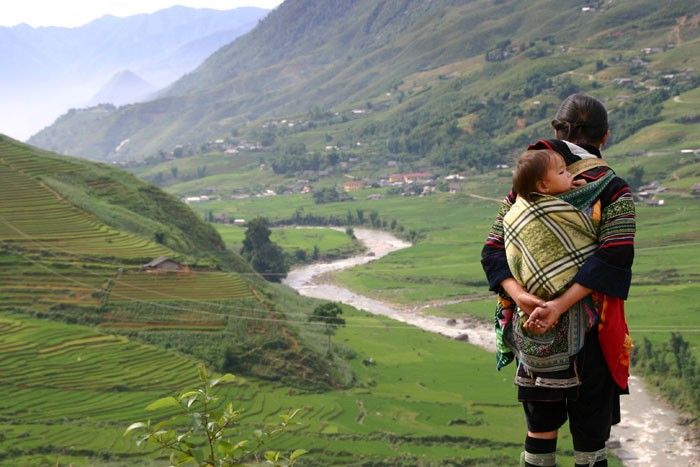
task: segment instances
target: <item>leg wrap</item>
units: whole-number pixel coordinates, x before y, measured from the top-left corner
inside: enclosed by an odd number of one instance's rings
[[[552,467],[556,466],[556,455],[554,452],[546,453],[542,453],[536,454],[525,451],[521,453],[521,461],[520,465],[530,467],[530,466],[545,467]]]
[[[607,465],[607,452],[605,447],[601,449],[593,452],[588,452],[574,451],[574,458],[576,466],[582,466],[591,467],[603,465]]]

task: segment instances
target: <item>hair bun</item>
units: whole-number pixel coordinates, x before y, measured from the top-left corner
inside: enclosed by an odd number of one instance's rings
[[[551,123],[552,126],[555,130],[560,131],[570,132],[572,128],[576,127],[570,122],[564,120],[554,119]]]

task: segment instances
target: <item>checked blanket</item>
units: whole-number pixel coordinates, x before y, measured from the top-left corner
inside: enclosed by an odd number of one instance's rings
[[[601,213],[595,213],[595,201],[607,184],[615,175],[610,171],[604,177],[577,189],[558,196],[537,195],[532,202],[519,197],[503,217],[504,241],[509,268],[515,279],[529,292],[545,300],[550,300],[564,292],[588,257],[598,248],[598,221]],[[583,345],[586,332],[596,321],[596,308],[590,296],[576,304],[563,315],[557,325],[543,335],[530,334],[522,326],[527,316],[515,309],[513,302],[506,297],[501,297],[497,308],[496,325],[498,360],[499,369],[509,363],[515,356],[530,369],[537,372],[552,372],[569,368],[569,357],[579,352]]]

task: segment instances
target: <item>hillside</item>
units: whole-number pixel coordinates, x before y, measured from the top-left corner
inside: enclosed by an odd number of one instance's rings
[[[302,160],[305,152],[319,152],[324,168],[324,146],[336,146],[349,158],[360,158],[375,170],[391,159],[409,166],[480,169],[496,165],[532,138],[549,133],[547,123],[561,98],[576,90],[591,92],[605,100],[613,114],[620,114],[615,140],[620,141],[658,121],[658,105],[697,85],[698,41],[700,30],[693,1],[676,1],[663,5],[647,0],[631,2],[529,1],[388,1],[379,3],[360,0],[329,3],[309,0],[288,0],[266,17],[254,30],[213,54],[200,67],[172,85],[158,100],[96,114],[93,108],[67,115],[31,139],[34,144],[95,159],[140,160],[173,151],[180,144],[197,153],[203,142],[241,138],[258,142],[274,159]],[[672,142],[679,145],[697,139],[697,125],[690,121],[684,136]],[[290,150],[290,145],[304,143],[302,151]]]
[[[9,27],[0,27],[0,53],[4,61],[0,73],[0,85],[6,91],[3,95],[3,111],[0,117],[0,131],[23,140],[48,125],[68,109],[87,105],[91,98],[113,75],[122,70],[129,69],[157,88],[162,88],[196,67],[210,54],[254,27],[257,21],[266,14],[267,10],[256,8],[241,8],[223,11],[182,7],[173,7],[161,11],[122,18],[106,16],[79,27],[32,27],[25,24]]]
[[[285,313],[311,307],[303,302],[293,307],[283,290],[276,291],[257,278],[239,256],[226,248],[219,234],[180,201],[133,176],[108,166],[48,153],[0,135],[0,264],[0,310],[98,327],[103,332],[115,333],[189,354],[220,370],[230,370],[310,387],[336,385],[346,378],[342,362],[332,370],[326,366],[333,361],[317,356],[323,341],[315,342],[313,333],[301,334],[297,328],[285,324]],[[151,272],[142,265],[164,256],[180,264],[175,269]],[[255,357],[243,357],[257,348]]]

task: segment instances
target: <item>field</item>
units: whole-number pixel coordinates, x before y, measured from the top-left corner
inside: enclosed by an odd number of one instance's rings
[[[306,448],[311,452],[303,465],[340,465],[394,459],[398,465],[444,465],[449,459],[457,463],[474,462],[478,465],[503,465],[518,456],[523,428],[518,405],[514,403],[511,376],[494,372],[492,355],[468,345],[446,339],[383,319],[345,309],[347,324],[333,339],[344,349],[353,349],[350,363],[358,378],[357,388],[319,393],[302,391],[250,378],[226,391],[238,407],[245,409],[241,433],[246,437],[262,423],[273,422],[278,414],[292,408],[300,408],[302,425],[275,443],[275,448]],[[195,361],[182,355],[100,332],[90,328],[28,318],[17,314],[2,314],[0,322],[4,336],[0,346],[0,374],[13,375],[11,379],[3,378],[0,383],[5,396],[0,408],[2,466],[28,463],[58,465],[131,465],[154,454],[137,447],[120,433],[132,422],[159,415],[143,410],[149,402],[193,383]],[[566,454],[572,448],[566,434],[561,447]],[[371,357],[375,364],[367,366],[361,362]]]
[[[272,228],[271,240],[280,246],[283,250],[291,255],[301,249],[309,259],[313,254],[314,249],[318,248],[319,256],[329,259],[346,256],[358,251],[362,248],[342,231],[328,229],[308,228]],[[245,227],[220,224],[215,224],[216,229],[224,240],[228,248],[234,251],[239,251],[245,236]]]

